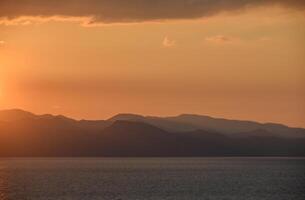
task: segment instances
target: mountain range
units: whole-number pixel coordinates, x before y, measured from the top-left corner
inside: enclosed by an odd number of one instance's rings
[[[60,115],[38,115],[22,110],[0,110],[0,156],[8,157],[29,156],[143,156],[305,156],[305,129],[289,127],[281,124],[269,123],[260,123],[251,121],[233,120],[214,118],[208,116],[184,114],[172,117],[156,117],[131,114],[119,114],[107,120],[76,120]]]

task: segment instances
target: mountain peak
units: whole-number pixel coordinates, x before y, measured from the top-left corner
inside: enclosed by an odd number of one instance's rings
[[[9,109],[5,110],[1,110],[0,113],[0,121],[5,121],[7,122],[12,121],[16,121],[29,118],[34,118],[37,116],[33,114],[33,113],[19,109]]]
[[[73,122],[71,121],[75,121],[75,120],[62,115],[55,115],[49,114],[46,114],[37,116],[39,119],[54,120],[58,120],[67,121],[67,122],[69,121]]]
[[[176,117],[187,118],[212,118],[212,117],[204,115],[194,114],[190,114],[184,113],[179,115]]]
[[[119,114],[118,114],[114,116],[107,120],[113,121],[122,120],[131,120],[131,121],[144,119],[145,117],[141,115],[128,113],[121,113]]]

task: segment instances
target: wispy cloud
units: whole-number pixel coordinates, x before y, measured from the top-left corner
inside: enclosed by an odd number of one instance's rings
[[[249,7],[267,5],[280,5],[295,9],[304,10],[305,6],[305,0],[217,0],[153,0],[97,0],[69,0],[53,1],[31,0],[0,0],[0,23],[4,24],[17,19],[27,17],[36,17],[39,21],[42,18],[50,20],[72,19],[85,20],[87,24],[104,23],[102,24],[113,23],[128,23],[165,20],[174,19],[192,19],[211,16],[221,12],[240,10]],[[24,21],[23,23],[27,24],[31,21]]]
[[[0,46],[5,44],[5,41],[1,40],[0,41]]]
[[[216,35],[214,36],[210,36],[205,38],[205,41],[212,43],[222,44],[227,43],[231,43],[235,40],[237,40],[237,39],[232,37],[221,35]]]
[[[61,109],[61,106],[57,105],[53,105],[52,108],[56,110]]]
[[[163,44],[164,47],[171,47],[176,45],[176,41],[171,39],[167,36],[163,39],[162,45]]]

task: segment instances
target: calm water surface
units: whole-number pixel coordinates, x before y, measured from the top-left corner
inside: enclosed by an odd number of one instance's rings
[[[299,158],[50,158],[45,158],[28,159],[0,159],[0,200],[128,200],[247,200],[305,200],[305,158]]]

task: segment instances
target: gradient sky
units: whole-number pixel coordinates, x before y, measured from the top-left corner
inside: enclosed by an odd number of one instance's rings
[[[204,0],[132,0],[128,1],[118,0],[107,1],[103,0],[65,0],[56,2],[36,0],[0,0],[0,109],[20,108],[37,113],[63,114],[74,118],[101,119],[110,117],[118,113],[133,113],[165,116],[186,113],[202,114],[219,117],[254,120],[264,122],[278,122],[293,126],[305,127],[305,3],[301,0],[225,0],[210,1]]]

